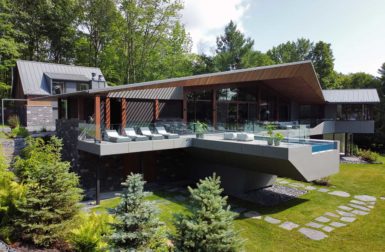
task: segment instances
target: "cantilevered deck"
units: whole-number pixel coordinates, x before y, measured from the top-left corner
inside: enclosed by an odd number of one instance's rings
[[[97,143],[93,141],[79,140],[78,149],[84,151],[100,156],[104,156],[122,154],[153,151],[158,151],[174,149],[189,148],[196,152],[201,156],[205,155],[215,157],[219,159],[226,159],[228,163],[254,171],[283,176],[295,179],[310,181],[322,178],[338,172],[339,168],[339,153],[336,141],[313,140],[286,140],[282,142],[280,146],[269,146],[266,141],[257,136],[251,141],[224,140],[223,134],[206,134],[204,139],[197,138],[193,135],[184,135],[177,139],[152,140],[136,142],[115,143],[104,141]]]

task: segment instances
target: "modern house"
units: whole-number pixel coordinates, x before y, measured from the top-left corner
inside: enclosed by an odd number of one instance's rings
[[[83,186],[89,190],[91,196],[94,192],[98,197],[100,190],[115,190],[129,172],[141,172],[148,181],[167,181],[171,179],[197,179],[215,172],[222,176],[223,186],[228,193],[233,194],[271,185],[277,175],[305,181],[312,181],[338,172],[340,151],[346,151],[353,134],[374,133],[373,106],[380,101],[375,89],[353,90],[322,90],[311,62],[305,61],[292,63],[207,74],[111,87],[81,90],[71,93],[51,94],[47,97],[33,98],[32,102],[41,102],[54,99],[58,102],[59,117],[56,127],[58,135],[64,139],[65,150],[64,157],[72,162],[74,170],[80,174]],[[140,134],[139,128],[145,126],[155,131],[156,126],[163,126],[167,131],[180,135],[175,139],[169,139],[121,142],[112,142],[105,134],[106,130],[113,129],[124,136],[128,127],[134,128]],[[280,146],[267,145],[265,127],[267,123],[274,124],[285,137]],[[209,131],[203,139],[195,137],[193,130],[196,121],[204,122],[209,125]],[[245,132],[253,134],[251,139],[235,139],[229,140],[225,139],[225,132]]]
[[[100,69],[92,67],[86,67],[67,65],[48,63],[20,60],[18,60],[13,73],[12,98],[17,99],[25,99],[24,103],[19,104],[21,107],[19,115],[23,124],[30,130],[54,129],[55,125],[55,121],[58,117],[58,105],[56,100],[34,100],[34,98],[68,93],[91,89],[104,88],[108,86]]]

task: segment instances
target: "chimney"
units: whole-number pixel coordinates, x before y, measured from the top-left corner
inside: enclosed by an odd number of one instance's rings
[[[95,80],[96,73],[92,72],[92,80]]]
[[[104,81],[104,79],[103,75],[99,75],[98,78],[99,81]]]

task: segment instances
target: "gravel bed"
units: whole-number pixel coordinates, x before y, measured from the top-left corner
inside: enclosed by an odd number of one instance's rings
[[[267,206],[275,206],[292,199],[298,198],[298,197],[307,193],[307,191],[296,188],[292,188],[280,185],[274,184],[273,186],[252,191],[242,194],[237,196],[245,200],[254,202],[260,205]]]

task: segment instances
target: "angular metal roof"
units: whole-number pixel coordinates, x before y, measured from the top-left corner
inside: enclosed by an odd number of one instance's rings
[[[96,76],[103,74],[99,68],[67,65],[50,63],[38,62],[33,61],[17,60],[17,67],[24,94],[27,95],[50,95],[50,89],[49,84],[47,80],[48,79],[44,77],[44,73],[56,74],[79,75],[84,76],[90,80],[92,79],[92,73],[96,73]]]
[[[141,99],[149,99],[170,100],[182,100],[183,98],[183,88],[181,87],[172,87],[168,88],[147,89],[137,90],[127,90],[112,92],[108,93],[107,97],[116,98],[120,98]]]
[[[79,81],[88,82],[92,80],[84,75],[77,74],[73,74],[55,73],[47,73],[45,72],[44,74],[51,79],[59,80],[74,81]]]
[[[339,90],[323,90],[323,94],[326,101],[326,102],[333,103],[379,103],[380,101],[378,94],[376,89],[343,89]]]

